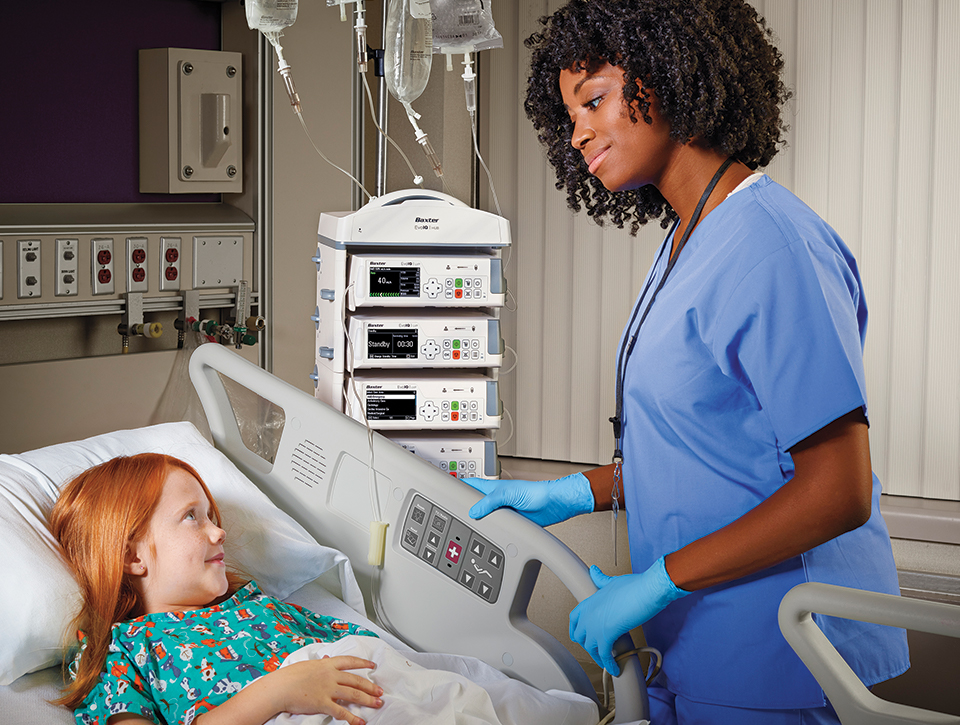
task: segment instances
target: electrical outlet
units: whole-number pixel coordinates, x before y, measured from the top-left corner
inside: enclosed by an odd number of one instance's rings
[[[41,247],[39,238],[34,240],[18,240],[18,298],[38,298],[42,296],[41,283]]]
[[[160,237],[160,291],[180,290],[181,237]]]
[[[114,275],[114,260],[113,256],[114,240],[110,238],[91,239],[92,286],[94,295],[113,294],[115,290]]]
[[[56,239],[55,288],[55,296],[76,296],[78,292],[79,239]]]
[[[149,288],[147,277],[147,239],[142,237],[126,238],[126,291],[131,292],[147,292]]]

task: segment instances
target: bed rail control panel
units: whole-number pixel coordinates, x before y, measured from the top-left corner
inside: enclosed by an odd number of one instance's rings
[[[383,625],[415,649],[473,656],[542,690],[564,689],[596,699],[593,685],[574,655],[560,642],[528,619],[527,610],[540,568],[549,569],[579,602],[597,591],[585,564],[554,535],[513,511],[501,510],[474,522],[467,512],[481,495],[378,433],[370,436],[366,427],[219,345],[201,345],[190,358],[190,371],[217,446],[275,502],[290,514],[320,543],[341,550],[351,561],[367,607]],[[224,380],[229,379],[282,409],[286,420],[273,460],[268,462],[245,443]],[[648,719],[643,670],[635,653],[622,660],[621,676],[614,679],[617,707],[615,724]],[[379,519],[390,524],[382,567],[368,564],[371,517],[377,515],[368,485],[372,481],[378,490]],[[298,456],[307,444],[321,448],[328,464],[308,487],[299,478]],[[627,635],[615,644],[617,654],[627,654],[636,646]],[[377,475],[370,477],[371,454]]]
[[[445,510],[418,494],[414,496],[405,516],[401,537],[402,546],[427,565],[450,577],[482,599],[495,604],[499,595],[503,576],[504,552]]]

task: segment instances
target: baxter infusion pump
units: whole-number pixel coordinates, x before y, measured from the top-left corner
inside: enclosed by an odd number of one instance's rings
[[[453,476],[460,477],[476,477],[495,478],[499,476],[500,471],[495,441],[484,438],[480,435],[462,434],[457,437],[440,433],[418,433],[388,432],[386,436],[404,448],[424,459]]]
[[[435,307],[439,305],[453,307],[501,307],[506,299],[500,258],[485,256],[441,255],[437,256],[392,254],[356,254],[351,259],[348,281],[348,304],[351,310],[361,307]]]
[[[485,313],[430,310],[411,312],[404,310],[387,310],[376,313],[355,314],[349,318],[347,331],[349,340],[347,363],[349,370],[372,368],[468,368],[501,367],[503,348],[499,319]]]
[[[497,382],[478,374],[431,376],[412,374],[402,371],[384,371],[377,375],[357,375],[347,386],[345,412],[355,419],[363,421],[365,417],[371,428],[378,430],[414,429],[423,430],[451,429],[460,430],[498,429],[500,425],[501,407]]]
[[[504,358],[498,311],[506,301],[506,286],[500,252],[511,244],[509,224],[503,217],[470,207],[446,194],[417,189],[394,192],[373,200],[355,212],[324,212],[320,216],[316,257],[317,301],[313,316],[316,335],[316,363],[313,374],[317,398],[391,436],[415,437],[429,430],[447,441],[438,448],[426,440],[406,447],[453,475],[498,476],[493,432],[499,428],[502,413],[496,376]]]

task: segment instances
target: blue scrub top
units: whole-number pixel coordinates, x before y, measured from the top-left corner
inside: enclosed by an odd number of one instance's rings
[[[765,177],[724,200],[695,229],[642,327],[624,373],[624,491],[633,571],[642,572],[659,558],[734,521],[766,499],[794,475],[790,447],[852,410],[867,407],[862,355],[867,313],[855,260],[838,235],[792,193]],[[647,642],[664,653],[662,684],[673,692],[701,702],[748,708],[796,708],[821,706],[825,701],[821,689],[780,634],[776,613],[783,595],[798,582],[815,581],[899,594],[888,531],[879,511],[880,482],[874,475],[872,517],[863,526],[759,574],[696,592],[674,603],[643,626]],[[905,631],[826,617],[816,617],[827,635],[867,685],[896,676],[909,667]],[[669,256],[662,253],[650,273],[655,289]]]

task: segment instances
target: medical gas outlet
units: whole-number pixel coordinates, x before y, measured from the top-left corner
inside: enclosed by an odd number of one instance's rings
[[[502,307],[505,299],[505,283],[500,259],[488,256],[427,256],[358,254],[351,257],[348,281],[348,305],[351,310],[364,307]]]
[[[385,368],[472,368],[501,367],[503,348],[499,320],[487,314],[472,312],[459,313],[424,310],[419,312],[393,310],[377,313],[356,314],[350,317],[348,323],[349,346],[348,369]]]
[[[366,420],[372,429],[381,430],[413,429],[428,430],[452,429],[457,430],[496,429],[500,426],[502,413],[497,382],[481,375],[468,375],[433,377],[393,372],[373,376],[356,376],[347,387],[346,398],[348,415],[362,422]]]

